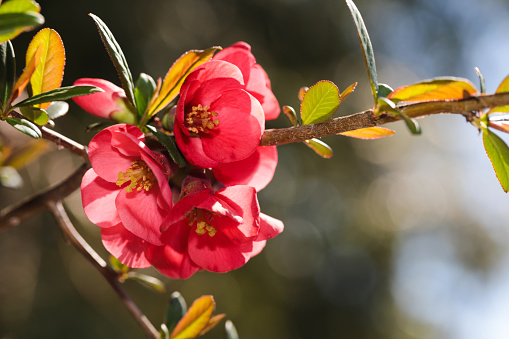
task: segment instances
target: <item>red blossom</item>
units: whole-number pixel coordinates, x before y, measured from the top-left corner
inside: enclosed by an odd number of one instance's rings
[[[73,97],[74,102],[79,105],[82,109],[91,114],[98,117],[111,120],[118,122],[128,123],[132,124],[136,122],[136,114],[132,106],[127,99],[123,89],[106,80],[91,78],[82,78],[75,81],[73,85],[76,86],[93,86],[101,88],[105,92],[97,92],[89,95]]]
[[[231,186],[219,191],[215,192],[207,181],[189,176],[185,181],[183,194],[162,226],[162,240],[166,245],[158,247],[152,246],[148,257],[151,263],[164,274],[174,278],[187,278],[200,269],[216,272],[227,272],[241,267],[252,257],[259,253],[263,248],[267,240],[282,232],[284,223],[276,219],[261,214],[256,195],[256,190],[252,187],[243,185]]]
[[[258,100],[244,89],[244,82],[242,74],[238,67],[228,62],[222,61],[210,61],[196,68],[187,78],[180,91],[180,98],[177,105],[174,130],[176,140],[180,150],[190,163],[203,168],[215,167],[220,163],[226,163],[243,160],[252,154],[259,143],[264,130],[264,115],[263,110]]]
[[[214,176],[226,186],[239,185],[246,185],[254,187],[258,191],[266,187],[267,184],[272,180],[278,161],[278,155],[276,146],[259,146],[253,154],[247,158],[241,161],[223,164],[219,164],[212,169]]]
[[[251,46],[244,42],[238,42],[224,49],[218,53],[213,58],[213,60],[223,60],[232,63],[238,67],[242,72],[245,85],[244,89],[254,96],[262,105],[265,115],[265,120],[270,120],[275,119],[279,116],[280,110],[279,104],[271,89],[271,84],[268,76],[262,67],[256,63],[256,59],[251,52]]]
[[[137,127],[124,124],[119,124],[107,128],[97,134],[91,141],[89,145],[89,157],[92,165],[83,178],[81,188],[83,205],[85,213],[92,222],[102,228],[102,239],[106,248],[123,263],[131,267],[146,267],[150,265],[145,256],[145,250],[148,244],[162,245],[160,238],[160,226],[171,209],[172,205],[172,194],[168,183],[169,167],[165,158],[151,151],[144,143],[144,135]]]

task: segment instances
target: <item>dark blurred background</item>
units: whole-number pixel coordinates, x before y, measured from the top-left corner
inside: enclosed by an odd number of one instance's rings
[[[324,139],[336,152],[331,160],[321,159],[303,144],[279,146],[280,161],[273,182],[258,195],[263,212],[284,221],[286,230],[268,243],[264,251],[239,270],[224,274],[202,272],[185,281],[169,280],[150,268],[143,271],[163,279],[169,292],[160,295],[134,282],[125,282],[126,289],[155,325],[161,323],[171,291],[180,291],[189,304],[200,295],[214,294],[218,311],[234,322],[242,339],[427,338],[509,338],[509,198],[500,188],[477,131],[460,117],[443,115],[421,120],[423,136],[413,137],[400,122],[387,127],[397,130],[397,135],[373,142],[337,136]],[[269,75],[280,104],[298,107],[298,89],[324,79],[333,81],[342,90],[357,80],[359,87],[341,106],[337,115],[351,114],[373,106],[367,77],[354,25],[344,0],[328,0],[92,0],[86,1],[40,0],[46,26],[59,31],[66,49],[67,59],[63,85],[70,85],[80,77],[99,77],[120,84],[89,13],[97,14],[110,28],[123,50],[135,79],[140,72],[163,78],[174,60],[187,50],[229,45],[240,40],[250,43],[257,60]],[[0,338],[143,338],[143,334],[107,283],[72,246],[67,245],[50,215],[42,214],[0,234]],[[488,91],[493,92],[509,71],[509,4],[504,0],[356,0],[374,45],[379,80],[394,88],[428,78],[447,75],[465,77],[478,84],[474,69],[477,65],[486,78]],[[1,208],[62,179],[81,163],[78,158],[68,152],[54,149],[21,171],[25,183],[22,190],[0,189]],[[84,144],[94,135],[84,131],[85,126],[96,121],[71,102],[70,113],[57,121],[56,130]],[[89,222],[83,214],[79,191],[65,201],[78,229],[104,258],[108,257],[100,242],[99,228]],[[36,31],[25,33],[14,40],[19,75],[23,67],[25,50]],[[1,128],[2,136],[17,145],[26,142],[22,135]],[[288,127],[284,116],[267,124],[267,128]],[[223,338],[222,325],[208,333],[206,338]]]

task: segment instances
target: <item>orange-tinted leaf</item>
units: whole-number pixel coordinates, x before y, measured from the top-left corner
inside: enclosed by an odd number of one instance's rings
[[[42,49],[41,59],[30,81],[33,95],[36,95],[60,87],[62,81],[65,63],[65,50],[61,38],[57,32],[49,28],[45,28],[38,32],[32,40],[27,50],[26,57],[26,61],[30,60],[35,53],[37,49]],[[51,103],[44,103],[39,105],[39,107],[44,109],[48,107]]]
[[[42,52],[43,52],[42,48],[38,48],[31,59],[28,61],[26,66],[23,72],[16,82],[14,86],[8,103],[10,103],[19,96],[22,91],[24,90],[30,79],[35,71],[38,64],[41,60]]]
[[[415,84],[398,88],[391,93],[387,98],[396,103],[401,101],[408,102],[417,102],[441,100],[461,99],[477,93],[477,90],[473,84],[467,79],[451,77],[442,77],[429,80],[426,80]]]
[[[182,55],[171,67],[164,79],[159,95],[149,108],[149,115],[152,116],[167,105],[177,96],[184,81],[188,74],[195,68],[211,59],[215,51],[221,48],[219,47],[213,47],[206,50],[191,50]]]
[[[507,76],[501,83],[498,88],[497,87],[496,93],[500,93],[509,92],[509,76]],[[503,106],[495,107],[489,110],[488,114],[494,113],[497,112],[497,113],[502,112],[509,112],[509,105],[505,105],[507,106]]]
[[[341,102],[345,100],[355,89],[358,83],[356,81],[355,83],[347,87],[340,95],[340,100]]]
[[[367,128],[363,128],[345,132],[339,134],[341,135],[355,138],[368,140],[372,139],[376,139],[384,137],[391,136],[395,133],[394,131],[386,128],[380,127],[371,127]]]
[[[213,328],[221,321],[225,318],[226,314],[219,314],[212,317],[211,317],[208,323],[205,328],[201,331],[199,335],[203,335],[209,331]]]
[[[178,323],[171,334],[170,338],[175,339],[188,339],[197,337],[207,325],[215,309],[215,303],[213,298],[210,294],[196,299],[188,310],[186,314]]]

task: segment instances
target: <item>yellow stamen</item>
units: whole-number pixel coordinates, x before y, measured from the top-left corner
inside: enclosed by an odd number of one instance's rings
[[[195,134],[199,134],[200,132],[207,133],[219,124],[219,119],[212,119],[218,116],[218,113],[214,111],[209,112],[210,106],[203,106],[199,103],[198,106],[193,106],[192,111],[186,114],[185,119],[184,125],[188,128],[189,132]]]
[[[202,235],[206,233],[211,237],[215,235],[217,231],[211,224],[214,214],[214,213],[196,207],[186,213],[185,217],[186,216],[188,220],[188,225],[192,227],[196,224],[196,228],[195,232],[199,235]]]
[[[153,184],[157,181],[152,171],[148,165],[144,161],[140,160],[136,160],[131,163],[131,167],[124,172],[119,172],[116,184],[121,187],[126,181],[131,183],[126,187],[126,191],[129,193],[135,189],[138,191],[144,190],[149,191]]]

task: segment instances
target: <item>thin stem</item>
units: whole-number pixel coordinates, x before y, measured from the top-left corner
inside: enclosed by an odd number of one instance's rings
[[[88,162],[88,155],[86,147],[48,128],[43,126],[44,127],[40,127],[41,132],[43,138],[49,140],[53,142],[60,148],[65,148],[80,156]]]
[[[301,142],[313,138],[319,138],[357,129],[377,126],[396,121],[401,120],[401,117],[390,114],[383,114],[379,117],[375,117],[372,110],[362,112],[343,117],[339,117],[322,123],[287,128],[266,130],[259,145],[264,146],[279,145],[296,142]],[[500,106],[509,105],[509,93],[500,93],[491,95],[473,96],[468,98],[456,100],[451,100],[433,101],[400,105],[397,108],[410,117],[414,118],[418,118],[434,114],[446,113],[470,116],[471,112]]]
[[[57,145],[57,147],[67,149],[76,154],[80,156],[86,161],[88,161],[88,155],[87,150],[85,146],[78,143],[73,140],[66,137],[44,126],[40,126],[34,125],[38,127],[42,134],[43,138],[51,141]],[[11,111],[9,114],[14,117],[27,120],[23,115],[15,111]]]
[[[53,201],[46,203],[49,209],[57,221],[59,226],[67,238],[76,249],[101,273],[117,294],[130,313],[141,327],[148,338],[159,338],[159,334],[157,330],[128,295],[122,287],[118,279],[117,273],[109,267],[105,261],[99,256],[81,236],[77,231],[68,216],[61,202],[59,201]]]
[[[35,195],[28,197],[16,204],[7,207],[0,211],[0,232],[5,230],[10,227],[16,226],[25,219],[39,212],[46,210],[48,203],[60,201],[80,187],[83,176],[90,167],[87,163],[83,163],[76,171],[63,181],[57,185],[49,188]]]

